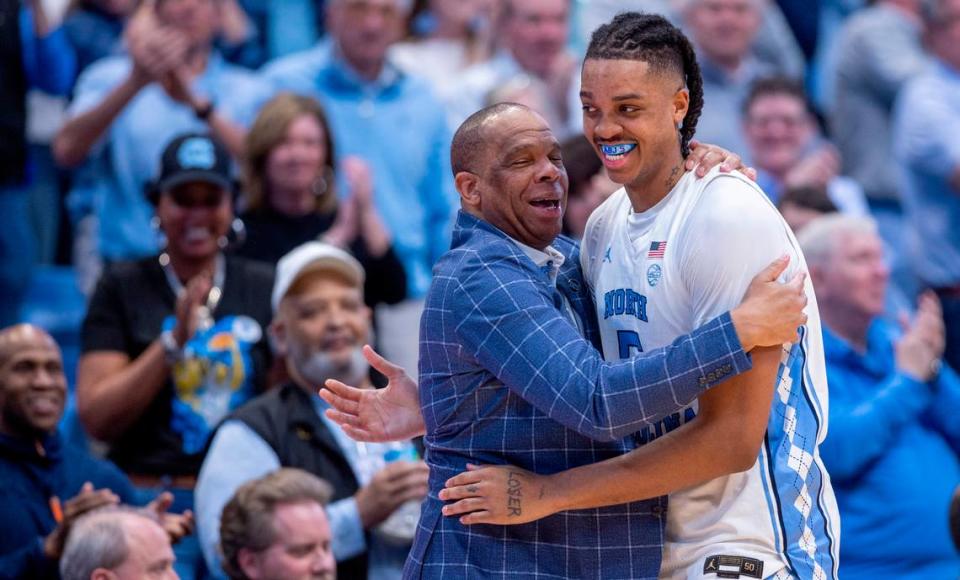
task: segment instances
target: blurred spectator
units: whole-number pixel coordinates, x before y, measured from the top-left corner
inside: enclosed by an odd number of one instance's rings
[[[69,535],[60,568],[63,580],[141,580],[145,579],[178,580],[179,576],[174,570],[175,559],[170,540],[163,528],[146,513],[127,509],[114,508],[95,512],[80,519]]]
[[[568,198],[563,219],[563,233],[578,240],[582,238],[590,214],[620,186],[609,179],[593,147],[587,139],[581,135],[569,139],[562,143],[562,157],[569,178]]]
[[[0,328],[18,321],[20,305],[30,279],[30,274],[35,258],[35,238],[29,226],[28,187],[30,181],[27,138],[27,91],[34,87],[56,95],[66,95],[75,75],[75,64],[62,29],[50,27],[40,0],[0,0],[0,119]]]
[[[458,125],[471,114],[485,106],[491,93],[517,77],[528,77],[528,82],[540,85],[546,98],[538,112],[545,117],[559,138],[563,138],[580,132],[582,122],[579,96],[580,82],[580,68],[576,58],[567,52],[566,46],[570,25],[570,0],[503,0],[497,37],[502,46],[493,59],[464,71],[458,82],[451,84],[444,97],[450,112],[451,127]]]
[[[843,161],[842,171],[861,184],[869,201],[899,202],[898,183],[891,128],[891,120],[894,101],[901,88],[911,78],[922,72],[928,62],[921,43],[920,0],[878,0],[871,6],[853,15],[846,23],[837,39],[837,58],[834,100],[830,113],[830,127]]]
[[[838,208],[831,200],[825,188],[817,186],[803,186],[786,188],[780,197],[777,206],[781,214],[794,233],[798,234],[807,224],[824,215],[837,212]]]
[[[813,100],[819,111],[830,110],[833,97],[833,83],[835,79],[836,51],[837,47],[836,40],[847,18],[871,4],[877,0],[817,0],[817,8],[819,12],[819,20],[817,30],[818,42],[817,49],[809,68],[808,87]],[[798,3],[804,0],[791,0]]]
[[[265,67],[264,76],[277,88],[317,97],[324,105],[340,155],[354,155],[366,160],[372,171],[374,204],[383,218],[397,254],[404,265],[408,283],[408,299],[393,307],[379,306],[376,313],[381,347],[385,355],[410,371],[417,372],[419,320],[434,261],[449,248],[455,194],[449,162],[449,132],[443,110],[426,81],[402,73],[387,59],[388,48],[401,37],[410,7],[410,0],[331,0],[327,2],[327,21],[332,39],[307,52],[287,57]]]
[[[512,102],[521,104],[535,111],[547,111],[543,114],[551,114],[552,109],[549,92],[546,86],[532,77],[522,74],[511,78],[504,83],[496,87],[486,94],[482,104],[483,107],[499,103]]]
[[[144,257],[157,251],[157,238],[148,234],[152,211],[142,192],[154,172],[163,147],[176,135],[188,131],[211,130],[237,157],[242,151],[243,133],[238,124],[247,125],[252,121],[256,104],[263,101],[265,88],[252,74],[225,63],[212,44],[219,27],[220,0],[159,0],[145,3],[128,24],[126,32],[130,56],[111,57],[97,62],[80,77],[67,121],[54,142],[54,153],[58,162],[69,167],[87,161],[71,193],[70,205],[75,219],[87,218],[79,228],[84,240],[98,249],[79,261],[82,287],[87,290],[100,271],[99,257],[107,262]]]
[[[259,54],[265,62],[311,48],[324,33],[325,0],[239,0],[241,6],[252,22],[252,27],[255,32],[254,40],[259,47]]]
[[[763,17],[764,0],[686,0],[682,13],[683,23],[695,46],[703,80],[704,104],[696,135],[699,140],[719,145],[742,155],[747,151],[741,124],[741,106],[753,81],[773,73],[771,66],[761,63],[750,51],[756,37]]]
[[[775,73],[800,78],[804,71],[804,55],[799,44],[778,4],[768,0],[761,0],[764,7],[760,27],[751,47],[751,52],[757,59],[770,67]],[[579,0],[578,4],[575,46],[584,51],[594,30],[621,12],[634,11],[661,14],[679,26],[683,25],[681,15],[687,3],[696,0]]]
[[[258,40],[259,33],[254,22],[249,17],[242,6],[240,0],[219,0],[219,17],[217,34],[215,38],[215,47],[223,54],[225,59],[229,62],[253,69],[257,68],[263,64],[267,59]]]
[[[391,51],[397,65],[407,72],[427,78],[435,89],[443,93],[456,90],[464,70],[473,65],[485,62],[492,56],[494,27],[502,0],[427,0],[428,8],[417,20],[425,30],[425,35],[421,38],[395,45]]]
[[[64,27],[76,54],[78,62],[78,71],[82,71],[99,59],[123,54],[126,50],[122,36],[128,17],[134,13],[140,0],[71,0],[64,21]],[[253,24],[236,0],[222,0],[220,7],[216,44],[228,61],[254,68],[263,63],[263,57],[259,45],[255,40],[257,34]]]
[[[323,507],[332,496],[330,485],[317,477],[299,469],[283,468],[241,486],[225,506],[220,526],[221,547],[227,572],[231,580],[333,580],[336,576],[336,568],[331,547],[331,535],[330,524]]]
[[[63,27],[70,41],[77,59],[78,71],[82,71],[101,58],[123,54],[124,50],[122,36],[126,20],[135,10],[139,0],[73,0],[68,7],[64,18]]]
[[[57,561],[63,548],[63,543],[74,521],[86,512],[121,501],[131,504],[139,503],[137,494],[128,479],[111,463],[97,459],[69,442],[57,427],[63,414],[66,395],[66,384],[60,351],[54,339],[42,329],[28,325],[18,325],[0,331],[0,479],[4,484],[0,491],[0,521],[19,524],[0,527],[0,578],[57,578]],[[149,511],[162,518],[166,529],[176,539],[192,530],[192,514],[174,515],[165,513],[171,502],[170,494],[162,494],[148,506]]]
[[[881,318],[889,272],[884,263],[882,243],[872,220],[835,214],[810,223],[798,236],[810,270],[823,323],[824,346],[830,389],[829,413],[830,431],[821,451],[832,480],[844,526],[840,552],[840,576],[849,579],[897,578],[904,579],[956,578],[960,572],[960,558],[952,542],[948,518],[951,499],[960,480],[960,425],[954,412],[960,403],[960,378],[946,365],[939,364],[944,345],[943,319],[937,299],[928,293],[921,298],[913,321],[902,320],[901,330]]]
[[[404,534],[384,535],[383,523],[410,501],[419,501],[425,496],[428,472],[425,462],[414,460],[413,448],[355,442],[322,413],[327,406],[317,395],[317,388],[330,378],[371,388],[368,364],[360,350],[370,337],[370,311],[362,303],[363,270],[358,261],[334,246],[312,242],[295,249],[279,262],[273,296],[275,318],[270,331],[277,354],[284,356],[291,381],[249,403],[224,422],[214,437],[196,489],[201,538],[206,558],[214,570],[218,533],[226,524],[218,524],[221,508],[240,485],[282,466],[301,468],[328,481],[333,486],[333,502],[327,508],[333,532],[332,548],[341,578],[398,578],[410,546],[419,511],[415,512]],[[393,449],[401,453],[400,460],[383,465],[385,454]]]
[[[930,50],[936,61],[928,71],[910,81],[904,90],[896,106],[893,139],[897,158],[902,166],[903,197],[906,215],[920,241],[912,254],[913,264],[922,282],[936,291],[942,303],[947,332],[946,359],[954,368],[960,368],[960,227],[960,149],[957,138],[960,133],[960,0],[924,0],[923,11]]]
[[[367,166],[360,158],[350,157],[341,160],[347,191],[343,201],[338,201],[335,149],[326,116],[318,102],[310,97],[282,93],[264,106],[247,136],[245,170],[249,209],[242,216],[246,229],[246,242],[238,248],[238,255],[274,264],[284,255],[301,244],[322,237],[324,241],[348,249],[361,261],[368,275],[364,291],[368,305],[399,303],[406,295],[406,276],[402,265],[393,250],[391,237],[373,204],[371,177]]]
[[[778,202],[784,188],[809,186],[825,188],[831,200],[842,212],[860,215],[869,213],[862,189],[855,181],[839,175],[840,157],[834,146],[823,139],[801,83],[784,77],[772,77],[759,80],[752,85],[743,105],[743,128],[749,147],[749,155],[758,170],[758,184],[774,203]]]
[[[809,61],[814,58],[818,42],[819,26],[823,0],[775,0],[795,37],[805,59]]]
[[[78,369],[77,402],[80,419],[92,436],[112,443],[110,456],[139,487],[153,489],[169,487],[174,495],[174,511],[192,510],[194,485],[208,436],[224,416],[263,389],[270,355],[264,332],[270,317],[269,289],[272,285],[271,267],[221,253],[233,216],[234,183],[230,180],[229,157],[223,147],[204,135],[187,134],[177,138],[164,150],[159,177],[150,190],[160,228],[168,240],[161,255],[116,265],[104,273],[90,304],[82,330],[83,352]],[[194,537],[177,545],[179,574],[191,579],[203,560]]]
[[[56,428],[63,414],[67,391],[59,347],[47,333],[35,326],[19,325],[0,330],[0,482],[0,518],[5,524],[0,527],[0,578],[57,579],[57,562],[63,546],[64,535],[77,516],[101,506],[134,501],[135,493],[130,483],[114,465],[96,459],[65,441]]]

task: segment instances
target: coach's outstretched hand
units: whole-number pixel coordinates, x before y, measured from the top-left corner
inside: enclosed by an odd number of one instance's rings
[[[385,389],[360,389],[333,379],[328,379],[318,394],[334,408],[326,410],[327,417],[339,424],[350,437],[358,441],[377,442],[404,440],[423,435],[425,428],[420,409],[417,384],[403,369],[380,356],[371,346],[365,345],[362,352],[371,366],[386,376],[389,382]]]
[[[789,256],[782,256],[773,262],[753,278],[741,303],[731,313],[737,334],[745,352],[757,347],[774,346],[795,342],[798,338],[798,328],[806,323],[807,317],[803,310],[808,302],[804,290],[806,273],[798,273],[787,283],[778,282],[779,276],[783,273],[789,262]]]

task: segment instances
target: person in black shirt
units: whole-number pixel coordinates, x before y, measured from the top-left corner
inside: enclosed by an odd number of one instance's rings
[[[360,158],[350,157],[340,160],[341,177],[337,175],[334,145],[324,111],[315,99],[283,92],[265,104],[248,134],[246,144],[245,183],[249,209],[242,215],[246,228],[246,241],[236,252],[242,256],[275,264],[282,256],[303,243],[317,239],[347,249],[361,262],[367,273],[365,300],[370,307],[379,303],[395,304],[405,299],[407,283],[403,266],[393,251],[391,237],[374,206],[372,182],[368,166]],[[346,196],[338,201],[337,184],[346,189]]]
[[[194,485],[209,435],[223,417],[264,389],[270,354],[265,331],[271,319],[270,295],[274,271],[267,265],[222,253],[232,220],[234,184],[231,178],[229,154],[207,135],[189,134],[175,138],[163,152],[159,178],[150,191],[160,226],[168,241],[161,255],[134,262],[116,264],[103,275],[92,298],[82,329],[82,354],[78,371],[77,402],[80,419],[93,437],[112,443],[110,458],[127,473],[137,487],[168,488],[174,493],[174,511],[192,509]],[[177,545],[178,574],[192,579],[204,565],[194,538],[194,546]]]

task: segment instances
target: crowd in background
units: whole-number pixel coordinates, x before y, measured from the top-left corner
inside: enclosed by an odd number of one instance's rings
[[[452,131],[475,110],[494,102],[518,101],[541,113],[561,141],[571,184],[564,233],[579,238],[591,211],[616,189],[581,132],[580,65],[591,30],[622,10],[659,12],[683,28],[697,49],[705,101],[695,138],[739,153],[797,235],[808,259],[825,326],[831,423],[823,453],[837,492],[843,524],[841,572],[847,577],[958,577],[960,560],[949,537],[948,506],[960,479],[960,431],[950,413],[960,398],[960,263],[960,0],[70,0],[0,0],[0,330],[0,495],[0,519],[32,521],[30,529],[0,531],[0,577],[50,577],[91,564],[67,564],[106,548],[66,537],[73,518],[108,536],[136,528],[146,544],[169,534],[180,578],[267,577],[287,568],[264,555],[278,537],[248,538],[260,551],[227,546],[247,532],[220,521],[241,497],[246,484],[282,467],[301,468],[328,482],[269,481],[295,499],[249,499],[255,505],[299,505],[303,512],[265,511],[296,529],[311,520],[328,532],[301,556],[344,578],[399,578],[417,500],[425,495],[426,469],[411,442],[390,446],[356,444],[326,417],[312,389],[326,378],[368,383],[363,361],[337,366],[324,353],[374,343],[385,357],[416,377],[419,320],[435,260],[446,250],[458,202],[448,158]],[[112,508],[113,522],[83,521],[83,511],[118,504],[147,506],[146,512]],[[34,374],[36,396],[14,392],[22,356]]]

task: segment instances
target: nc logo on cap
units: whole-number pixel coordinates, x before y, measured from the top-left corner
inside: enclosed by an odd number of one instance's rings
[[[195,137],[186,140],[181,144],[177,152],[177,160],[180,166],[184,169],[195,169],[208,170],[214,167],[216,162],[216,155],[213,143],[208,139],[199,137]]]

